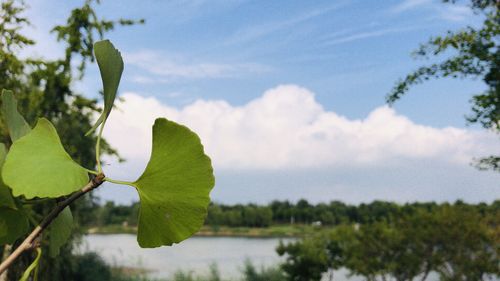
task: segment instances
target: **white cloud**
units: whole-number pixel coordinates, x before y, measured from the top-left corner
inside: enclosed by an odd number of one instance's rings
[[[473,12],[471,8],[464,5],[449,5],[444,9],[440,9],[439,11],[441,18],[442,18],[449,21],[463,21],[473,16]]]
[[[21,15],[30,21],[30,25],[23,27],[19,33],[36,42],[36,44],[34,45],[27,46],[19,51],[20,56],[24,58],[32,58],[59,59],[64,57],[64,47],[61,43],[56,41],[56,34],[51,32],[55,25],[58,24],[64,23],[65,15],[61,10],[47,12],[49,11],[45,8],[47,4],[40,0],[33,0],[28,3],[27,8]]]
[[[333,39],[327,41],[323,44],[330,46],[342,44],[365,39],[370,38],[379,37],[391,34],[396,34],[416,30],[422,28],[414,26],[413,27],[393,28],[389,28],[371,31],[366,31],[355,33],[350,34],[343,36],[332,36]]]
[[[330,6],[318,8],[314,10],[308,11],[280,21],[276,21],[253,25],[237,30],[234,35],[229,38],[224,44],[227,45],[243,43],[256,40],[274,33],[280,31],[289,29],[297,25],[320,16],[322,16],[340,8],[346,5],[346,2],[341,2]]]
[[[161,52],[150,50],[141,51],[132,53],[123,52],[125,64],[136,66],[156,77],[137,76],[133,78],[133,82],[144,83],[156,83],[161,82],[166,83],[178,79],[193,79],[216,78],[238,77],[244,74],[269,72],[270,68],[259,64],[251,63],[242,63],[230,64],[220,63],[198,62],[191,62],[179,57],[171,57]]]
[[[437,161],[461,165],[469,163],[473,156],[479,156],[491,151],[497,146],[495,136],[451,127],[445,128],[436,128],[420,125],[397,113],[393,109],[383,106],[374,110],[364,119],[352,120],[326,110],[315,100],[313,92],[295,85],[282,85],[267,91],[260,97],[242,106],[234,106],[222,100],[198,100],[180,109],[168,106],[151,97],[146,98],[133,93],[126,93],[121,96],[125,99],[111,115],[105,131],[105,138],[131,161],[146,162],[149,157],[151,138],[151,126],[156,117],[164,117],[185,124],[199,134],[208,154],[212,157],[215,167],[219,169],[279,169],[363,166],[387,166],[408,160]]]
[[[433,0],[406,0],[392,8],[392,10],[391,11],[395,13],[399,13],[403,12],[419,7],[427,5],[433,2],[431,1]]]
[[[444,20],[451,21],[464,21],[473,16],[473,12],[471,8],[465,5],[461,4],[453,3],[454,4],[446,3],[442,3],[441,1],[425,0],[406,0],[401,3],[391,8],[390,12],[397,14],[406,12],[417,9],[428,9],[437,14],[439,18]]]

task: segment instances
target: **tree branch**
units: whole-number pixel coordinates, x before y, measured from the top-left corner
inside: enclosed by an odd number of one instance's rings
[[[57,204],[57,205],[28,236],[0,265],[0,275],[25,251],[33,248],[35,241],[40,235],[52,222],[62,211],[76,200],[85,194],[100,186],[104,181],[104,174],[101,173],[95,177],[86,185],[80,190],[72,194],[67,198]]]

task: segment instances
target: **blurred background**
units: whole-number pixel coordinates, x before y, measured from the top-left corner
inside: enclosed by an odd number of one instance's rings
[[[0,88],[12,89],[20,100],[20,109],[31,124],[41,115],[54,121],[66,149],[86,167],[94,166],[94,138],[80,137],[92,124],[102,103],[100,74],[92,52],[93,42],[108,38],[121,51],[125,66],[116,104],[105,129],[105,174],[110,177],[133,181],[143,172],[151,151],[151,126],[158,115],[179,122],[197,132],[214,165],[216,181],[206,223],[197,235],[175,246],[143,250],[136,244],[138,197],[135,189],[108,183],[72,207],[76,223],[74,236],[57,258],[43,257],[39,280],[425,280],[500,280],[500,226],[500,151],[499,138],[500,98],[499,3],[495,0],[434,1],[430,0],[374,1],[211,1],[197,0],[167,1],[102,1],[2,0],[0,26]],[[27,254],[4,280],[17,280],[32,257]],[[3,142],[10,143],[2,122]],[[50,205],[38,210],[41,216]]]

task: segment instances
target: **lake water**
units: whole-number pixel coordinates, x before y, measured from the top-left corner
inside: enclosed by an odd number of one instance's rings
[[[120,266],[140,267],[150,269],[153,277],[169,277],[178,270],[191,270],[198,274],[208,273],[211,264],[216,264],[222,276],[233,278],[240,276],[241,269],[246,259],[250,260],[256,265],[275,265],[283,259],[274,252],[280,239],[270,238],[246,238],[224,237],[193,237],[179,244],[169,247],[163,247],[151,249],[143,249],[138,246],[135,235],[125,234],[115,234],[111,235],[86,235],[80,249],[84,252],[89,251],[94,251],[100,254],[109,264]],[[285,243],[291,239],[283,239]]]
[[[164,247],[149,249],[140,248],[136,240],[136,235],[128,234],[121,234],[103,235],[94,234],[85,236],[78,250],[80,252],[96,252],[104,258],[110,265],[143,268],[150,270],[150,277],[157,278],[170,278],[177,270],[190,271],[198,275],[208,274],[211,265],[216,264],[222,277],[226,279],[238,279],[241,275],[241,270],[247,258],[256,266],[272,266],[282,262],[284,258],[278,256],[275,250],[280,240],[286,243],[295,240],[290,238],[281,239],[275,238],[252,238],[230,237],[193,237],[171,247]],[[334,272],[335,281],[359,281],[364,279],[357,276],[347,278],[347,270],[343,269]],[[432,281],[438,280],[438,276],[432,273],[427,280]],[[324,276],[323,280],[329,280],[328,276]]]
[[[146,268],[151,271],[150,277],[167,278],[178,270],[191,271],[200,275],[207,274],[211,264],[216,264],[222,277],[235,279],[241,276],[241,270],[246,259],[250,260],[256,267],[275,265],[284,260],[274,251],[280,240],[276,238],[249,238],[227,237],[193,237],[179,244],[169,247],[163,247],[151,249],[143,249],[138,246],[135,235],[127,234],[99,235],[94,234],[85,236],[80,247],[81,252],[93,251],[99,254],[110,264],[117,266],[122,266]],[[335,280],[346,280],[345,271],[335,272]],[[294,239],[280,239],[288,243]],[[362,280],[357,278],[349,278],[349,280]]]

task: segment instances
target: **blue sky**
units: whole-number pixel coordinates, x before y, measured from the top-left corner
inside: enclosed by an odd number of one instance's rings
[[[109,173],[124,177],[140,174],[149,154],[149,143],[142,146],[140,141],[149,141],[148,131],[137,128],[142,123],[149,130],[153,112],[186,124],[199,132],[215,163],[217,183],[213,193],[214,200],[229,203],[249,201],[263,203],[275,199],[296,199],[304,197],[316,202],[338,199],[354,203],[379,199],[395,200],[401,202],[420,200],[444,200],[489,201],[499,197],[499,175],[489,172],[478,172],[469,166],[470,158],[498,151],[498,138],[474,126],[467,127],[464,118],[469,109],[470,96],[484,89],[480,81],[443,79],[417,86],[391,109],[386,107],[384,98],[397,79],[427,61],[412,59],[411,52],[431,36],[481,22],[467,7],[424,0],[380,1],[140,1],[104,1],[97,9],[98,14],[108,19],[120,17],[146,19],[146,25],[119,28],[107,36],[122,52],[126,64],[119,93],[126,99],[120,108],[131,112],[119,111],[113,114],[106,136],[129,161],[122,165],[109,158]],[[75,4],[38,0],[30,3],[32,8],[27,12],[35,25],[26,32],[41,43],[29,51],[30,55],[57,57],[62,53],[62,47],[52,42],[54,37],[47,32],[53,24],[61,23]],[[74,85],[88,96],[94,96],[101,85],[97,67],[91,65],[84,81]],[[103,199],[126,203],[135,199],[134,191],[109,186],[100,191]],[[131,131],[137,136],[137,140],[128,140]]]

